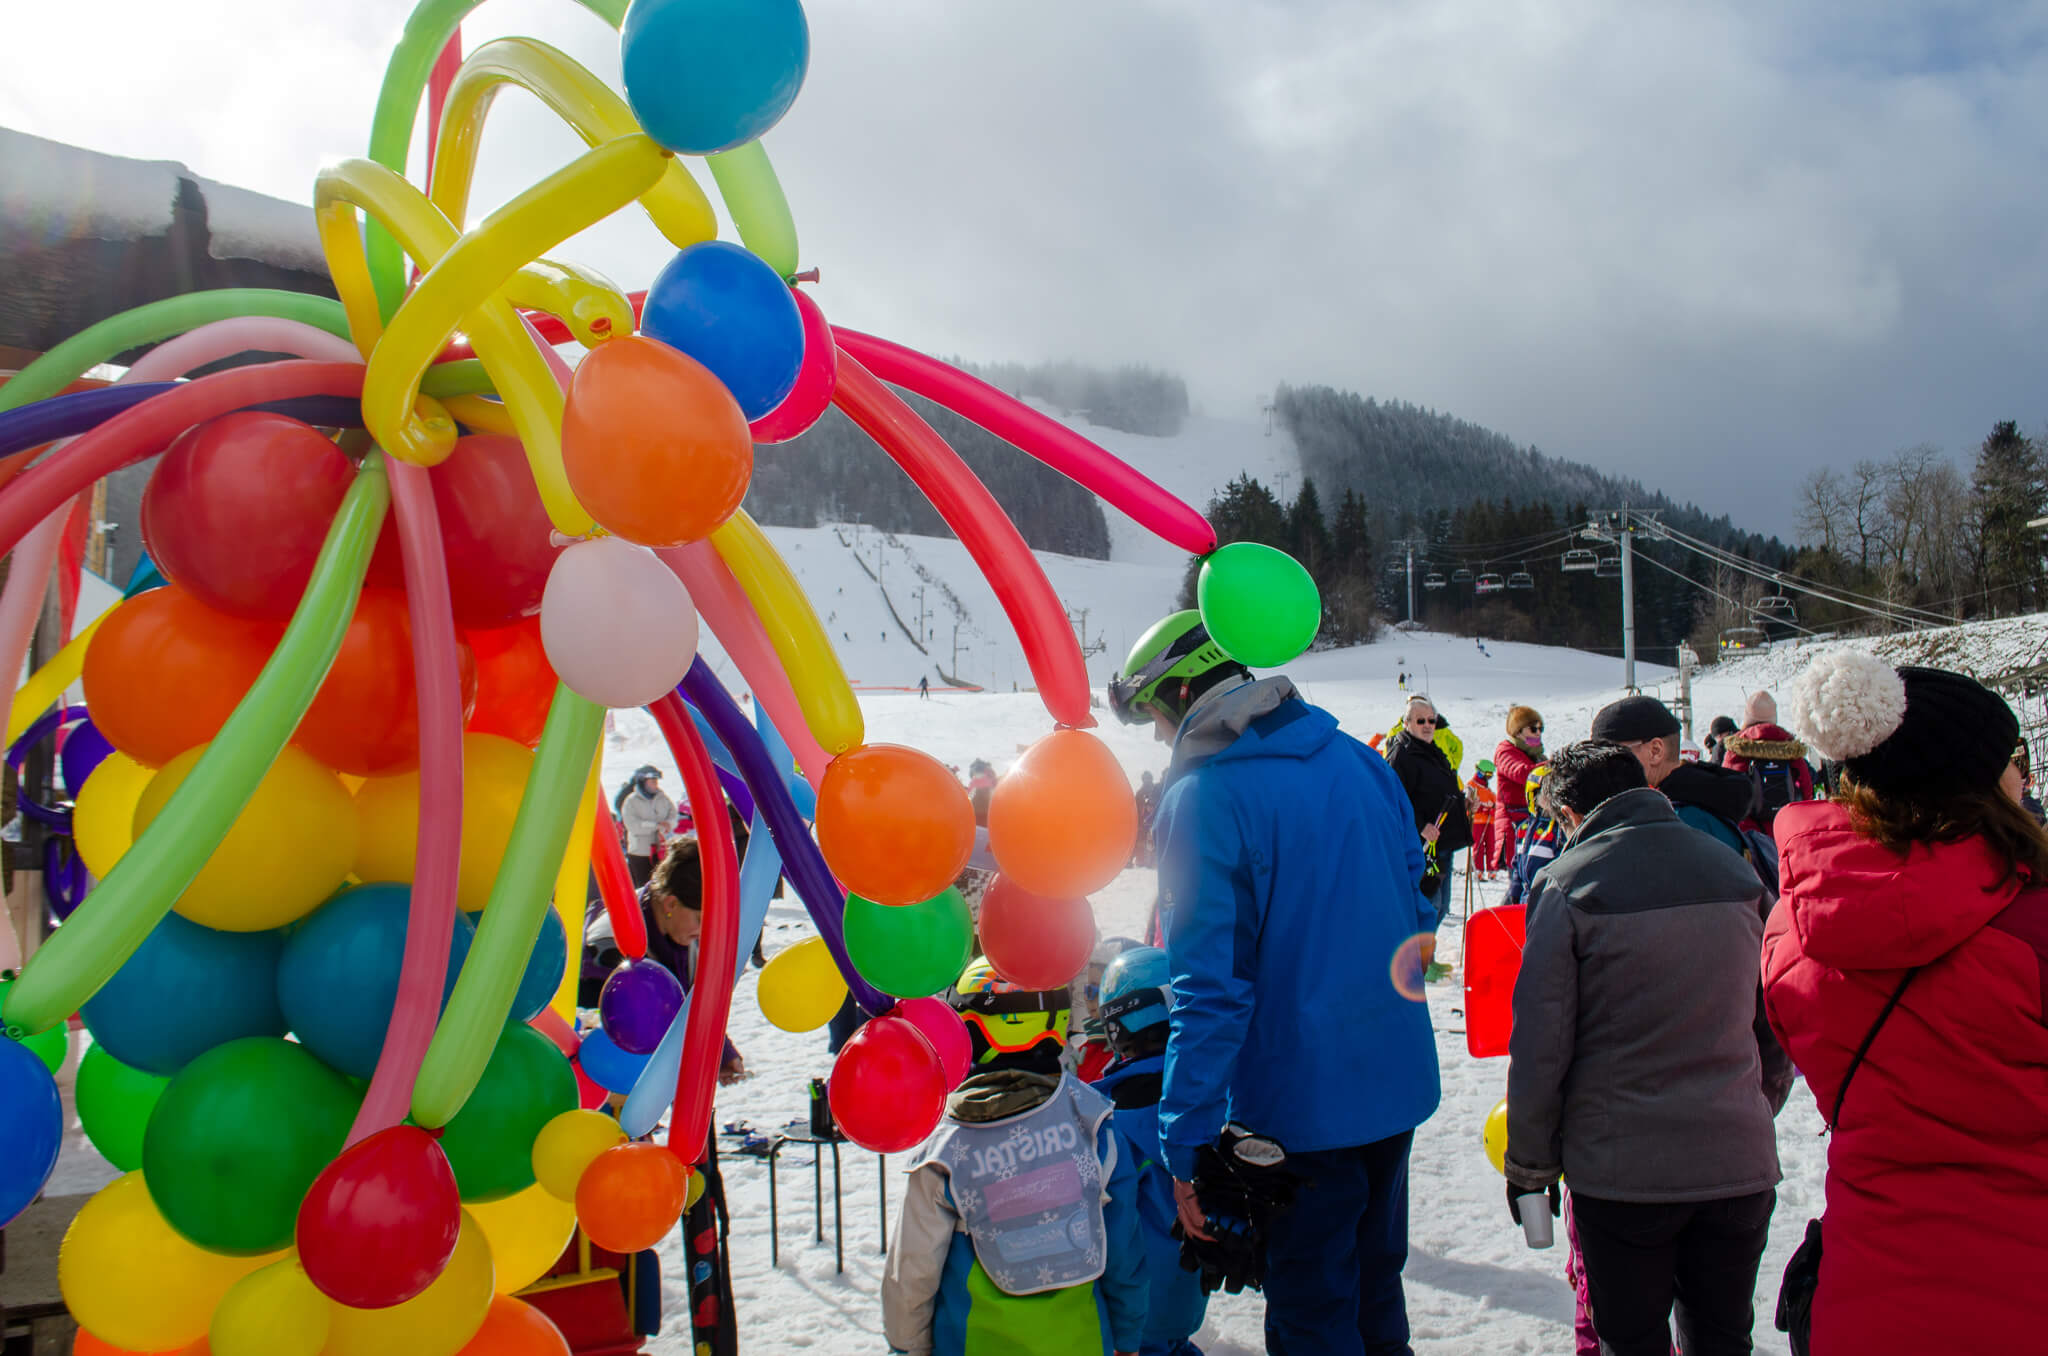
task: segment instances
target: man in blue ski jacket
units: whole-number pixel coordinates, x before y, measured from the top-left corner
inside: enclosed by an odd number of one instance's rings
[[[1159,1124],[1183,1230],[1213,1243],[1219,1214],[1201,1179],[1242,1162],[1283,1163],[1291,1178],[1314,1183],[1288,1207],[1254,1214],[1262,1251],[1249,1283],[1265,1282],[1267,1351],[1282,1356],[1406,1356],[1410,1351],[1401,1273],[1407,1252],[1407,1166],[1414,1128],[1435,1112],[1440,1092],[1434,1039],[1419,980],[1436,914],[1418,891],[1425,864],[1406,795],[1383,759],[1339,730],[1333,716],[1303,700],[1286,677],[1256,679],[1212,642],[1195,611],[1164,618],[1140,640],[1108,692],[1113,711],[1128,724],[1150,723],[1174,748],[1155,822],[1162,934],[1171,972],[1172,1003]]]

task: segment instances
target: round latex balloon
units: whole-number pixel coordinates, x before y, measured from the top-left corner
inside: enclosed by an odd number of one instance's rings
[[[576,1083],[567,1060],[549,1039],[528,1026],[516,1024],[505,1027],[474,1092],[442,1132],[439,1145],[447,1153],[464,1201],[497,1199],[534,1184],[533,1145],[544,1126],[561,1112],[577,1109]]]
[[[685,1205],[690,1170],[669,1149],[650,1143],[624,1143],[605,1150],[588,1166],[579,1181],[575,1201],[576,1219],[594,1245],[627,1254],[654,1247],[675,1225]]]
[[[330,769],[360,777],[391,775],[419,766],[419,728],[409,612],[403,591],[389,588],[364,588],[336,659],[292,741]],[[458,641],[457,652],[464,715],[473,708],[477,690],[476,664],[467,646]]]
[[[100,763],[78,791],[73,812],[73,837],[81,858],[94,876],[103,878],[132,844],[134,813],[143,791],[154,775],[152,769],[117,751]]]
[[[915,1025],[897,1016],[882,1016],[866,1022],[840,1051],[829,1081],[828,1098],[835,1121],[850,1140],[875,1153],[900,1153],[917,1146],[932,1132],[944,1110],[946,1092],[944,1071],[937,1053]]]
[[[538,743],[559,681],[545,654],[536,615],[502,627],[468,631],[463,635],[476,660],[477,684],[475,708],[465,725],[470,732],[498,735],[530,748]]]
[[[494,1259],[494,1291],[500,1295],[512,1295],[540,1279],[561,1257],[576,1227],[576,1211],[572,1204],[559,1200],[537,1183],[521,1191],[495,1201],[472,1203],[466,1208],[484,1232]]]
[[[986,958],[1002,977],[1027,990],[1039,991],[1063,988],[1086,967],[1096,941],[1096,927],[1088,900],[1047,898],[1031,894],[1003,875],[991,883],[982,901],[978,930]]]
[[[457,1356],[571,1356],[571,1349],[559,1328],[543,1313],[532,1305],[502,1292],[493,1298],[483,1324]]]
[[[701,362],[649,337],[627,336],[601,345],[582,360],[570,386],[562,425],[562,458],[569,485],[596,522],[617,535],[650,547],[676,547],[705,537],[739,509],[751,477],[753,454],[746,418],[725,386]],[[786,304],[788,288],[754,259]],[[662,410],[662,418],[647,418],[649,410]]]
[[[542,503],[521,442],[511,437],[480,435],[457,439],[452,455],[429,471],[444,544],[454,615],[459,626],[480,628],[501,627],[538,612],[549,570],[562,548],[552,543],[553,526]]]
[[[313,1284],[331,1300],[360,1309],[380,1309],[398,1305],[424,1292],[447,1266],[456,1248],[462,1213],[453,1171],[433,1136],[416,1126],[398,1125],[365,1137],[320,1171],[297,1210],[294,1235],[299,1258]]]
[[[291,1245],[298,1206],[324,1167],[339,1153],[362,1098],[347,1081],[297,1044],[275,1038],[247,1038],[202,1053],[173,1078],[159,1099],[144,1136],[143,1167],[152,1197],[168,1222],[193,1242],[212,1251],[246,1256],[270,1253]]]
[[[306,916],[341,885],[357,857],[357,819],[354,803],[337,777],[300,749],[286,747],[264,775],[223,840],[175,906],[179,915],[205,926],[230,931],[255,931],[278,927]],[[203,746],[180,754],[160,770],[140,796],[134,827],[138,837],[153,822],[205,751]]]
[[[575,1061],[586,1076],[604,1091],[624,1095],[630,1092],[651,1056],[631,1054],[620,1049],[601,1028],[588,1030],[582,1037]]]
[[[312,913],[287,939],[279,965],[277,987],[280,1005],[295,1036],[326,1064],[349,1076],[368,1080],[374,1073],[396,1001],[411,909],[410,887],[381,883],[344,889]],[[474,934],[467,917],[457,917],[452,931],[441,1001],[445,1007]]]
[[[1486,1158],[1496,1172],[1505,1175],[1505,1156],[1507,1144],[1508,1101],[1503,1097],[1489,1113],[1484,1122],[1482,1140]]]
[[[707,155],[735,148],[763,135],[786,113],[803,83],[809,56],[809,31],[799,0],[634,0],[620,29],[623,77],[631,110],[643,128],[659,143],[678,154]]]
[[[126,1173],[142,1166],[144,1132],[157,1102],[171,1080],[121,1063],[102,1045],[94,1044],[80,1060],[75,1087],[75,1101],[82,1128],[96,1150],[115,1167]]]
[[[881,905],[855,894],[847,897],[844,924],[847,951],[860,975],[885,993],[901,998],[922,998],[949,988],[971,956],[974,930],[968,906],[958,891],[949,887],[937,896],[916,904],[892,907]]]
[[[89,1199],[67,1230],[57,1257],[60,1292],[73,1319],[100,1339],[133,1352],[176,1351],[204,1337],[217,1305],[236,1282],[271,1259],[229,1256],[200,1249],[171,1228],[156,1208],[142,1172],[117,1178]]]
[[[654,553],[613,536],[577,542],[562,553],[549,577],[541,611],[541,634],[549,663],[571,690],[599,705],[617,708],[646,706],[674,689],[686,674],[698,648],[698,617],[693,601],[676,575]]]
[[[1052,898],[1088,895],[1110,883],[1129,864],[1138,831],[1135,796],[1120,763],[1099,738],[1083,730],[1063,729],[1038,740],[993,788],[988,815],[989,847],[1000,871],[1025,890]]]
[[[566,933],[559,914],[551,909],[543,914],[539,933],[516,992],[509,1020],[522,1023],[529,1022],[547,1006],[557,993],[568,963]],[[482,914],[464,914],[472,929],[480,923]]]
[[[627,1140],[617,1120],[600,1112],[577,1109],[559,1114],[549,1121],[535,1141],[532,1158],[537,1184],[560,1201],[573,1204],[577,1183],[586,1167],[603,1151]]]
[[[208,1339],[204,1337],[190,1344],[173,1350],[155,1353],[138,1352],[106,1342],[81,1327],[76,1333],[70,1350],[73,1356],[210,1356],[211,1348]]]
[[[801,316],[803,332],[803,360],[791,393],[773,409],[750,423],[750,435],[756,445],[770,445],[790,441],[813,427],[830,404],[837,387],[838,352],[831,328],[815,302],[805,292],[792,288],[791,294]]]
[[[951,1092],[972,1069],[972,1040],[960,1015],[945,1000],[935,997],[922,997],[905,1000],[892,1015],[898,1016],[914,1025],[933,1047],[940,1059],[946,1089]]]
[[[95,770],[115,751],[89,718],[82,718],[68,726],[58,755],[64,784],[75,799]]]
[[[1308,571],[1290,555],[1257,542],[1234,542],[1205,557],[1200,569],[1196,593],[1202,620],[1211,637],[1229,656],[1250,667],[1263,668],[1286,664],[1307,650],[1320,628],[1322,614],[1319,591]]]
[[[684,993],[677,978],[664,966],[652,958],[628,959],[621,962],[605,980],[600,996],[600,1017],[604,1031],[619,1048],[630,1054],[651,1055],[682,1006]]]
[[[696,361],[726,387],[747,420],[758,419],[774,410],[792,391],[805,355],[804,320],[788,286],[761,258],[738,244],[712,240],[688,246],[666,265],[650,285],[642,315],[642,333]]]
[[[95,1041],[121,1062],[148,1073],[171,1076],[204,1051],[244,1037],[284,1035],[288,1027],[277,997],[277,977],[284,939],[280,932],[223,932],[203,927],[173,913],[165,917],[107,983],[82,1007],[81,1014]]]
[[[68,1053],[68,1026],[62,1022],[43,1031],[32,1034],[18,1028],[0,1028],[0,1033],[29,1049],[44,1065],[53,1077],[59,1073]],[[6,995],[15,982],[12,978],[0,977],[0,1006],[4,1006]]]
[[[964,788],[945,766],[921,751],[898,745],[871,743],[838,755],[827,767],[818,795],[816,830],[819,846],[830,868],[849,890],[883,905],[907,905],[930,899],[949,887],[973,854],[976,826],[973,808]]]
[[[246,694],[282,634],[281,623],[240,618],[208,608],[174,584],[142,593],[113,610],[88,642],[82,675],[85,695],[100,733],[119,750],[150,766],[162,766],[185,751],[210,741]]]
[[[827,1024],[844,1003],[848,991],[823,938],[813,937],[800,941],[771,957],[758,978],[757,998],[763,1013],[777,1027],[794,1032],[812,1031]]]
[[[532,751],[496,735],[465,734],[463,738],[463,789],[458,904],[465,912],[480,912],[487,903],[503,858],[533,761]],[[394,777],[367,779],[354,795],[361,833],[353,873],[364,882],[412,882],[418,842],[420,776],[412,771]]]
[[[0,1229],[10,1222],[37,1197],[55,1167],[64,1134],[65,1117],[53,1074],[33,1051],[17,1041],[0,1041]]]
[[[445,1269],[425,1291],[403,1304],[376,1309],[331,1305],[331,1329],[324,1356],[453,1356],[477,1333],[493,1297],[493,1265],[490,1248],[475,1220],[464,1210],[458,1241]]]
[[[288,1258],[249,1273],[229,1289],[212,1316],[208,1332],[209,1356],[319,1356],[329,1336],[331,1305],[315,1286],[297,1260]]]
[[[168,447],[151,475],[139,508],[143,545],[163,575],[212,608],[245,617],[287,621],[302,598],[330,524],[357,471],[338,445],[306,424],[280,414],[246,410],[216,418],[187,430]]]

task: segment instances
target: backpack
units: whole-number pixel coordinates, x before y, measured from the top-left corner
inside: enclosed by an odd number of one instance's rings
[[[1747,773],[1757,793],[1755,819],[1758,824],[1767,828],[1771,825],[1778,810],[1800,799],[1797,782],[1792,761],[1787,759],[1763,759],[1748,761]]]

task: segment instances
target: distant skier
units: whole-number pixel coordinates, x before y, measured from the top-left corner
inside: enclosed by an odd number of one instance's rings
[[[929,699],[929,685],[928,676],[921,675],[919,681],[918,688],[919,694],[921,699]]]

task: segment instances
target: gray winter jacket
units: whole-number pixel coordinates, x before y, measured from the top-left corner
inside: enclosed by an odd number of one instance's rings
[[[1772,1112],[1762,1089],[1755,1023],[1762,928],[1757,906],[1761,885],[1743,860],[1681,822],[1663,794],[1641,787],[1611,798],[1589,815],[1566,850],[1537,878],[1528,911],[1526,945],[1515,991],[1508,1094],[1507,1176],[1524,1189],[1540,1190],[1562,1174],[1573,1190],[1600,1199],[1650,1203],[1719,1199],[1762,1191],[1780,1180]]]

